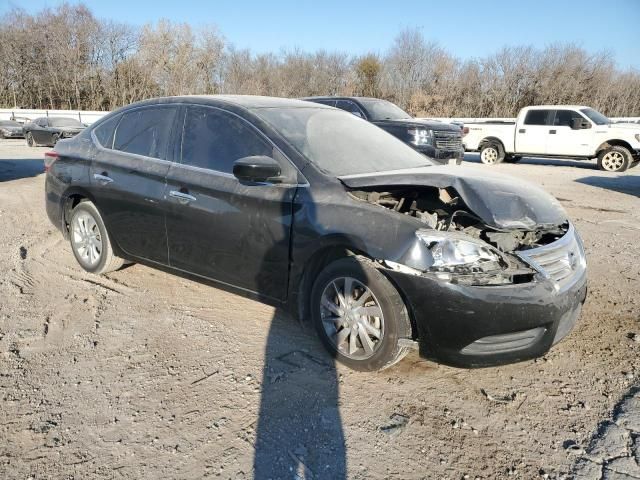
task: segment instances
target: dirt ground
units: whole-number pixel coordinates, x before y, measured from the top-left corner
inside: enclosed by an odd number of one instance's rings
[[[640,167],[619,175],[597,171],[593,162],[530,160],[491,167],[480,165],[475,154],[469,157],[473,168],[490,168],[539,183],[560,199],[584,239],[589,263],[589,296],[576,330],[542,359],[496,368],[468,370],[439,366],[411,354],[396,366],[381,373],[363,374],[335,365],[312,333],[282,311],[209,286],[138,265],[99,278],[83,272],[74,260],[70,248],[46,217],[43,197],[42,148],[29,149],[20,141],[0,141],[0,478],[341,478],[340,471],[346,468],[348,478],[453,478],[560,478],[568,476],[580,451],[588,446],[603,421],[612,417],[617,402],[634,387],[640,374]]]

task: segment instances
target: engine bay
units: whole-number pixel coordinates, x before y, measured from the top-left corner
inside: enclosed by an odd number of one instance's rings
[[[514,252],[534,248],[552,243],[564,236],[569,227],[567,223],[561,225],[530,230],[516,229],[503,230],[492,227],[484,222],[467,207],[462,199],[452,187],[443,188],[431,187],[398,187],[388,187],[384,192],[377,189],[367,189],[353,190],[349,193],[357,198],[402,214],[417,218],[430,228],[441,231],[456,231],[482,240],[503,252]]]

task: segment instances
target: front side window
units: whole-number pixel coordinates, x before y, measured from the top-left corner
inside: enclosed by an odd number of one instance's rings
[[[171,131],[177,111],[175,107],[152,107],[138,109],[124,113],[115,133],[113,148],[120,151],[160,159],[166,159],[168,146],[170,142]]]
[[[584,120],[584,118],[578,113],[572,110],[557,110],[555,113],[555,117],[553,125],[556,126],[560,126],[571,127],[574,119]]]
[[[273,156],[273,147],[244,121],[234,115],[215,108],[194,106],[188,108],[184,124],[182,147],[182,164],[228,173],[233,173],[233,165],[236,160],[249,156]]]
[[[336,104],[336,107],[343,110],[361,117],[363,117],[363,115],[360,109],[354,102],[347,100],[338,100]]]
[[[529,110],[525,118],[525,125],[549,125],[549,110]]]

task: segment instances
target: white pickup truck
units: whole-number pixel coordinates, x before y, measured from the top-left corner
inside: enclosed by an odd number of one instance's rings
[[[589,107],[581,106],[557,105],[559,106],[535,106],[522,108],[515,122],[488,121],[483,123],[464,123],[469,130],[463,140],[466,151],[479,151],[481,160],[484,164],[495,164],[503,162],[517,162],[524,156],[581,159],[597,158],[597,164],[600,169],[613,172],[621,172],[638,164],[640,160],[640,126],[633,124],[614,124],[605,116]]]

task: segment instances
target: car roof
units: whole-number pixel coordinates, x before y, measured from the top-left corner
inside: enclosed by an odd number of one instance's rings
[[[341,99],[348,100],[353,100],[358,101],[362,100],[369,101],[385,101],[387,100],[371,97],[349,96],[311,96],[309,97],[305,97],[301,99],[304,100],[343,100]]]
[[[581,105],[534,105],[536,106],[532,106],[526,107],[531,110],[540,109],[577,109],[575,110],[581,109],[592,108],[587,106]]]
[[[162,103],[189,103],[219,105],[222,104],[233,105],[247,109],[272,108],[331,108],[317,104],[312,105],[302,100],[277,97],[246,95],[184,95],[186,96],[159,97],[137,102],[131,105],[148,105]]]

